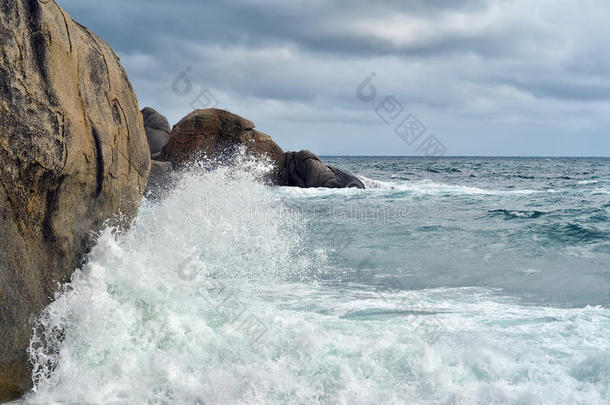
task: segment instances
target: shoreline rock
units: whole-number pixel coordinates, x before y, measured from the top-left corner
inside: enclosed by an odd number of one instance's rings
[[[150,168],[150,155],[142,118],[134,91],[116,55],[108,45],[85,27],[72,20],[54,1],[22,0],[5,0],[0,8],[0,187],[0,348],[0,402],[17,398],[32,387],[31,366],[26,352],[32,334],[33,320],[50,301],[61,283],[66,281],[81,262],[93,242],[91,235],[117,214],[116,225],[127,225],[136,213],[147,182]]]
[[[153,159],[159,156],[164,146],[168,143],[171,130],[169,123],[166,117],[150,107],[146,107],[140,111],[143,117],[145,129],[151,155]]]
[[[357,188],[364,189],[365,187],[361,181],[354,175],[341,169],[331,166],[324,165],[318,156],[307,150],[296,152],[286,152],[286,163],[284,171],[283,185],[288,186],[293,186],[305,188],[314,187],[337,188]]]
[[[342,188],[351,187],[365,189],[364,184],[354,175],[336,167],[324,165],[318,156],[309,151],[291,152],[284,152],[268,135],[256,130],[253,122],[230,112],[218,109],[204,109],[191,112],[174,126],[167,142],[158,157],[160,161],[170,162],[178,169],[189,162],[204,157],[225,161],[232,157],[239,147],[245,147],[247,152],[257,157],[265,157],[270,160],[274,167],[269,179],[271,184],[282,186]],[[156,171],[152,176],[156,187],[164,181],[157,179]]]
[[[211,158],[222,162],[231,159],[241,146],[248,152],[255,156],[267,156],[276,167],[270,175],[272,182],[278,183],[281,179],[284,163],[284,151],[267,135],[254,129],[254,123],[242,117],[224,110],[216,109],[200,109],[192,112],[179,121],[172,129],[168,143],[164,147],[158,160],[171,162],[175,167],[179,168],[193,160],[204,157]]]

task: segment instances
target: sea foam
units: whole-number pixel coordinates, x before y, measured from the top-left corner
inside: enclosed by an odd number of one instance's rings
[[[610,399],[610,312],[603,307],[557,308],[521,304],[497,290],[485,288],[377,289],[355,283],[332,283],[328,273],[341,273],[342,269],[331,267],[329,246],[306,245],[307,219],[287,213],[283,200],[293,198],[288,190],[271,189],[260,182],[267,168],[246,161],[245,169],[223,168],[187,172],[163,201],[146,201],[130,231],[103,230],[85,265],[39,317],[31,347],[36,392],[27,395],[25,403],[167,404],[276,403],[299,404],[366,404],[389,403],[428,404],[607,404]],[[421,182],[401,185],[407,190],[440,193],[483,193],[480,189]],[[344,193],[368,193],[376,191],[348,190]],[[372,266],[362,266],[359,271],[373,272]],[[305,195],[328,190],[308,190]]]

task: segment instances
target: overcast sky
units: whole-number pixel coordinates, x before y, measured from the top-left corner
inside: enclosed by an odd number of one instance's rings
[[[610,22],[609,0],[241,0],[107,0],[101,1],[57,0],[73,17],[105,39],[120,57],[136,91],[141,107],[152,106],[167,116],[172,125],[196,107],[218,106],[255,121],[257,128],[271,135],[285,150],[309,149],[322,155],[418,155],[425,153],[430,140],[439,140],[447,155],[610,156]]]

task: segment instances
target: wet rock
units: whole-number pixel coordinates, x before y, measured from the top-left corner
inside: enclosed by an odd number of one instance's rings
[[[332,166],[325,166],[318,156],[307,150],[296,152],[286,152],[285,157],[285,165],[283,177],[283,185],[307,188],[312,187],[343,188],[348,188],[350,187],[364,189],[365,187],[361,181],[354,175],[350,173]]]
[[[320,159],[310,151],[290,152],[285,153],[268,135],[254,129],[254,123],[242,117],[220,109],[194,110],[174,126],[167,144],[160,155],[159,160],[172,162],[178,168],[194,160],[206,158],[222,162],[231,158],[239,147],[243,147],[254,156],[267,158],[274,167],[269,179],[271,184],[301,187],[318,187],[341,188],[350,187],[365,188],[361,181],[354,175],[338,168],[324,165]]]
[[[54,1],[22,0],[4,0],[0,6],[0,359],[0,401],[16,398],[32,386],[30,365],[26,351],[32,332],[32,320],[50,302],[60,283],[66,281],[81,262],[92,242],[91,235],[117,214],[124,216],[114,221],[119,225],[126,225],[136,212],[148,179],[150,158],[143,122],[136,97],[118,58],[107,44],[86,28],[72,20]]]
[[[240,147],[244,147],[248,153],[258,157],[267,157],[274,167],[270,176],[271,181],[277,185],[280,181],[284,165],[284,151],[267,135],[254,129],[254,123],[242,117],[220,109],[202,109],[193,111],[173,127],[169,141],[160,155],[159,160],[171,162],[178,167],[194,160],[206,157],[214,160],[224,161],[233,157]]]

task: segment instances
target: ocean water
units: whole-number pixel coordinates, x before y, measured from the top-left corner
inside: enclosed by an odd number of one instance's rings
[[[26,403],[155,404],[584,404],[610,404],[610,159],[570,159],[326,157],[325,161],[357,173],[369,187],[365,190],[272,188],[259,181],[267,167],[244,159],[238,166],[207,170],[196,167],[179,177],[177,186],[160,201],[144,200],[138,217],[130,231],[104,230],[85,264],[40,317],[31,344],[35,389],[21,401]]]

